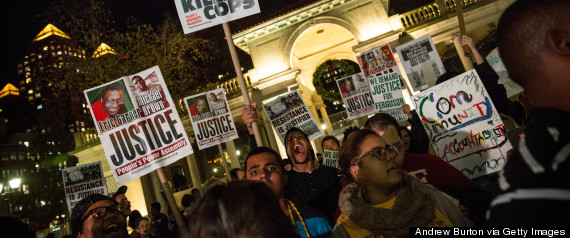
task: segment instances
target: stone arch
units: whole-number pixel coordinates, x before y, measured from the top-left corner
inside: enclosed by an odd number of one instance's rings
[[[314,87],[312,84],[312,74],[321,63],[331,58],[344,59],[355,61],[355,55],[352,47],[358,44],[361,35],[357,28],[346,21],[338,18],[330,17],[320,17],[308,20],[290,32],[288,39],[284,43],[284,61],[289,63],[290,67],[300,69],[302,74],[299,81],[314,92]]]

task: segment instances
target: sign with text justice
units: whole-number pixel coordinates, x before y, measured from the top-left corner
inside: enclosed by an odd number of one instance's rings
[[[365,115],[371,114],[377,111],[372,96],[370,89],[370,85],[362,73],[358,73],[353,75],[337,80],[337,85],[341,93],[341,96],[347,112],[348,118],[352,120]]]
[[[135,75],[127,76],[94,88],[85,90],[85,95],[90,105],[90,109],[103,147],[115,179],[118,184],[122,184],[151,172],[158,168],[168,165],[193,152],[181,121],[158,66],[154,66]]]
[[[423,125],[438,156],[461,171],[468,177],[472,179],[483,175],[501,170],[507,161],[506,154],[512,147],[505,134],[505,127],[499,115],[475,70],[471,70],[454,78],[430,88],[411,97],[422,121]]]
[[[292,127],[296,127],[305,132],[308,136],[310,141],[314,140],[323,135],[323,133],[320,129],[314,117],[298,92],[299,91],[292,91],[281,96],[263,105],[264,112],[271,121],[273,127],[279,136],[281,142],[285,143],[284,139],[287,131]]]
[[[260,12],[260,8],[257,0],[174,0],[177,9],[178,15],[185,33],[186,34],[204,29],[213,26],[255,14]]]
[[[238,138],[237,132],[228,104],[224,89],[220,88],[214,90],[184,98],[184,100],[190,115],[192,125],[199,149],[203,149],[229,141]]]
[[[98,162],[70,167],[63,169],[62,172],[66,198],[67,203],[70,214],[73,207],[82,199],[92,194],[100,194],[107,195],[108,192],[100,160]]]

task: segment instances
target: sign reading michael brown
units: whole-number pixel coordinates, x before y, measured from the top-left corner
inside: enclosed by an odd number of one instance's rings
[[[512,148],[505,134],[504,125],[481,81],[475,70],[471,70],[454,78],[430,88],[411,97],[422,121],[424,127],[438,156],[460,170],[468,177],[473,179],[483,175],[501,170],[507,161],[506,152]]]
[[[237,131],[230,111],[223,87],[214,90],[188,97],[187,96],[184,100],[187,106],[199,149],[203,149],[229,141],[238,138]]]
[[[185,33],[186,34],[203,29],[226,22],[252,15],[260,12],[259,4],[257,0],[175,0],[177,11]]]
[[[87,100],[91,105],[90,109],[103,147],[115,179],[118,184],[122,184],[151,172],[158,168],[168,165],[193,152],[183,127],[182,122],[175,108],[158,66],[149,69],[127,77],[123,77],[95,88],[89,89],[84,92]]]

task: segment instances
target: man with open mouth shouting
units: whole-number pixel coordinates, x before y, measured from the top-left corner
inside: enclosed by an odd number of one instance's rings
[[[305,132],[297,128],[293,127],[287,131],[285,138],[285,145],[287,155],[292,162],[294,168],[288,173],[289,181],[285,189],[285,196],[295,203],[307,205],[311,213],[320,214],[325,217],[332,226],[335,222],[335,213],[339,195],[341,189],[340,180],[336,168],[325,166],[321,166],[315,163],[315,153]]]
[[[71,217],[72,238],[90,238],[94,237],[115,238],[125,238],[126,231],[125,233],[126,226],[125,219],[118,208],[118,204],[111,198],[107,196],[99,194],[91,194],[80,201],[73,207]]]

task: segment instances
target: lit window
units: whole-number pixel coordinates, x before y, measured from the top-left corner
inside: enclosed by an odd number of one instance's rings
[[[38,59],[41,59],[43,57],[40,53],[38,56]]]
[[[47,51],[48,50],[48,46],[44,46],[43,49],[45,51]]]
[[[31,83],[32,79],[30,78],[26,78],[26,84],[27,84]]]
[[[40,104],[37,106],[37,110],[39,110],[43,108],[43,106],[44,105]],[[44,133],[43,129],[42,131],[42,135]]]
[[[28,94],[33,94],[33,90],[28,90]]]
[[[41,94],[39,92],[35,94],[36,99],[37,98],[40,98],[41,96]]]
[[[57,55],[62,55],[62,51],[60,50],[61,51],[57,51]]]
[[[27,141],[25,141],[24,144],[26,147],[29,147],[29,142]]]
[[[27,99],[30,101],[32,101],[34,98],[35,97],[31,96]]]

